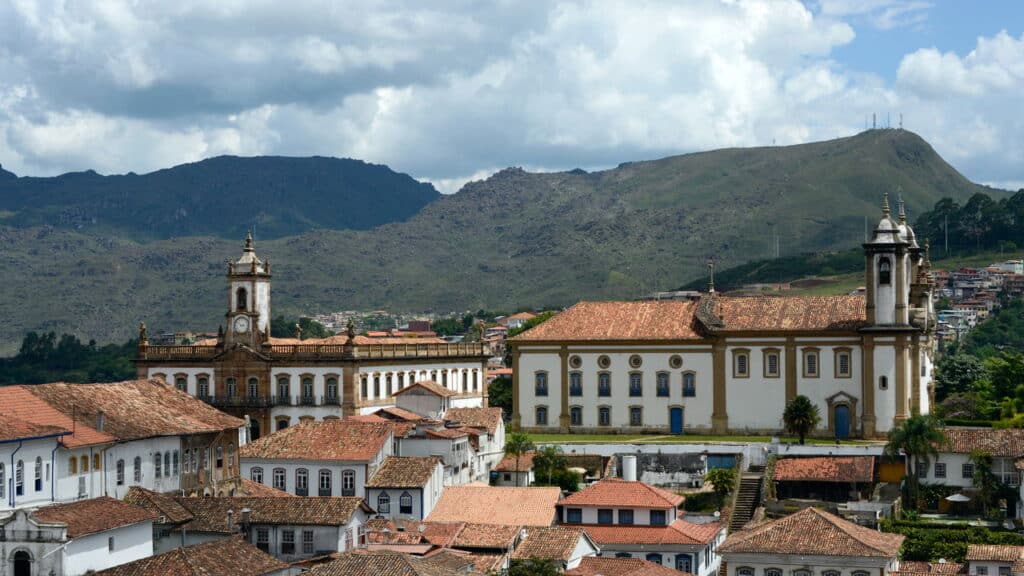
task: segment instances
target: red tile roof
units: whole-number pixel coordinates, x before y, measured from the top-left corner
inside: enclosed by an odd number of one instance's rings
[[[457,576],[465,573],[444,565],[445,561],[441,559],[441,565],[430,558],[420,558],[394,552],[380,551],[365,552],[358,551],[340,554],[332,561],[312,567],[304,574],[308,576]]]
[[[451,408],[447,410],[444,417],[446,422],[458,422],[466,426],[476,427],[486,429],[492,436],[496,433],[498,426],[502,421],[502,409],[499,407],[480,407],[478,408]]]
[[[518,459],[518,471],[517,468],[517,458],[513,455],[505,455],[500,462],[495,466],[494,470],[500,472],[528,472],[533,469],[533,462],[536,452],[532,451],[522,453]]]
[[[435,429],[426,429],[424,432],[427,437],[443,439],[455,439],[467,437],[468,433],[463,430],[452,428],[439,428]]]
[[[132,504],[153,512],[158,517],[163,517],[165,523],[178,524],[193,520],[193,514],[185,507],[180,504],[173,495],[164,494],[133,485],[125,495],[124,502]]]
[[[511,554],[511,560],[536,558],[557,561],[569,561],[581,538],[587,538],[582,528],[560,526],[558,527],[534,528],[527,529],[523,539]]]
[[[787,331],[791,330],[806,331],[851,331],[866,325],[865,297],[861,295],[830,295],[826,296],[762,296],[740,297],[716,297],[712,310],[721,317],[726,331]]]
[[[347,420],[327,420],[315,422],[304,422],[261,438],[242,447],[240,453],[241,458],[258,459],[282,459],[336,461],[366,461],[374,459],[377,454],[383,450],[392,437],[392,423],[366,423]]]
[[[39,424],[16,417],[0,413],[0,440],[12,440],[42,437],[54,437],[70,435],[70,431],[60,426]]]
[[[434,522],[465,522],[485,524],[498,524],[528,526],[551,526],[555,517],[555,507],[562,491],[556,487],[494,487],[481,485],[448,486],[426,520]]]
[[[370,481],[365,484],[367,488],[421,488],[425,486],[441,463],[441,459],[435,456],[425,457],[392,457],[387,458],[384,463]]]
[[[1024,558],[1024,546],[1004,545],[991,545],[969,544],[965,556],[965,560],[970,561],[986,561],[1009,562],[1011,563]]]
[[[190,546],[178,548],[165,553],[148,557],[98,572],[98,576],[260,576],[287,569],[288,565],[261,551],[238,535],[233,537],[218,539]]]
[[[968,454],[975,450],[984,450],[997,457],[1017,457],[1024,456],[1024,429],[1016,428],[1004,429],[982,428],[968,428],[948,427],[944,430],[947,441],[946,445],[937,448],[941,452]]]
[[[242,478],[240,488],[236,495],[238,496],[292,498],[297,497],[296,495],[253,481],[247,478]]]
[[[694,316],[697,303],[690,301],[613,301],[609,302],[581,302],[558,314],[535,327],[511,339],[512,341],[619,340],[688,340],[701,338],[695,329]]]
[[[255,524],[330,526],[342,526],[347,525],[357,510],[370,511],[360,497],[310,497],[290,498],[268,497],[175,497],[175,501],[190,512],[194,518],[180,528],[189,531],[216,533],[232,533],[227,524],[228,510],[233,511],[234,523],[242,523],[242,509],[248,508],[250,512],[250,523]]]
[[[61,441],[66,446],[73,448],[114,442],[115,438],[108,433],[100,432],[80,421],[76,423],[70,416],[64,414],[33,394],[29,390],[30,386],[0,386],[0,412],[10,417],[42,426],[50,426],[67,430],[73,430],[72,434],[64,436]]]
[[[520,532],[520,527],[515,525],[480,524],[470,523],[463,523],[454,540],[449,546],[456,548],[477,549],[509,549]]]
[[[565,576],[678,576],[688,574],[651,562],[637,558],[588,557],[584,557],[576,568],[565,572]]]
[[[450,390],[431,380],[422,380],[414,383],[392,394],[394,396],[400,396],[412,390],[425,390],[437,396],[447,397],[456,395],[456,392]]]
[[[397,407],[386,407],[379,410],[375,413],[380,415],[385,418],[392,417],[391,419],[403,420],[413,422],[418,422],[426,419],[422,416],[413,412]]]
[[[850,522],[824,511],[813,508],[807,508],[784,518],[766,523],[730,535],[719,550],[723,554],[734,552],[765,554],[790,554],[827,556],[896,557],[904,539],[903,535],[882,533]]]
[[[719,522],[700,524],[678,519],[667,526],[625,525],[587,525],[583,526],[592,540],[602,546],[610,544],[649,544],[653,545],[672,544],[701,545],[711,543],[723,528]]]
[[[244,425],[244,421],[219,411],[202,401],[158,379],[96,384],[53,383],[24,387],[31,393],[65,415],[73,416],[78,422],[93,426],[101,412],[106,416],[103,431],[121,440],[166,436],[210,433],[237,429]]]
[[[57,522],[66,524],[68,538],[74,538],[157,519],[157,515],[153,512],[141,507],[109,497],[104,496],[65,504],[57,504],[35,510],[32,514],[33,519],[43,522]]]
[[[564,506],[611,506],[629,508],[676,508],[686,499],[682,496],[638,481],[628,481],[617,478],[607,478],[591,485],[575,493],[570,495],[559,503]]]
[[[873,481],[874,465],[874,458],[866,456],[858,457],[851,456],[847,457],[826,457],[786,458],[777,460],[774,469],[774,481],[857,482],[867,483]]]
[[[966,573],[966,564],[953,562],[931,562],[902,560],[900,563],[900,571],[888,573],[897,576],[901,576],[931,574],[955,574]]]

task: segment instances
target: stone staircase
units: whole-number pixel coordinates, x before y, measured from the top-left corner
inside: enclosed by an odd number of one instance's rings
[[[754,512],[761,502],[761,488],[765,467],[752,465],[747,472],[742,473],[739,490],[736,496],[729,524],[729,533],[739,531],[752,517]]]

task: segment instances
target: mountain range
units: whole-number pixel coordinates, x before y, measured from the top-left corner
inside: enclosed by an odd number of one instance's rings
[[[238,256],[245,228],[257,226],[257,254],[271,259],[274,271],[273,298],[275,315],[376,308],[410,311],[446,311],[568,305],[580,299],[634,298],[657,289],[670,289],[704,275],[709,257],[722,268],[765,257],[846,248],[859,244],[880,215],[881,194],[902,195],[911,219],[945,196],[962,201],[976,193],[1003,194],[965,179],[916,134],[902,130],[871,130],[848,138],[791,146],[726,149],[623,164],[610,170],[534,173],[510,167],[447,196],[387,168],[345,159],[219,158],[140,176],[101,176],[88,173],[28,179],[0,173],[0,268],[6,280],[0,287],[0,350],[9,352],[26,330],[66,331],[105,342],[130,337],[141,319],[155,331],[214,328],[223,320],[225,260]],[[112,214],[92,206],[96,197],[110,203]]]

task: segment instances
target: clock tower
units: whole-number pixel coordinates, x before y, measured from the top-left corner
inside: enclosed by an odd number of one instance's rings
[[[271,277],[269,261],[261,261],[255,254],[252,236],[250,232],[246,238],[242,256],[235,262],[228,262],[228,277],[229,292],[228,296],[227,329],[225,333],[225,346],[230,347],[240,344],[255,348],[261,345],[269,335],[271,314],[270,307],[270,281]]]

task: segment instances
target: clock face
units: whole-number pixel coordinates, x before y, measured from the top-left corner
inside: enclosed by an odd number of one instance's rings
[[[240,316],[235,319],[233,324],[235,332],[240,333],[246,333],[249,328],[249,318],[245,316]]]

